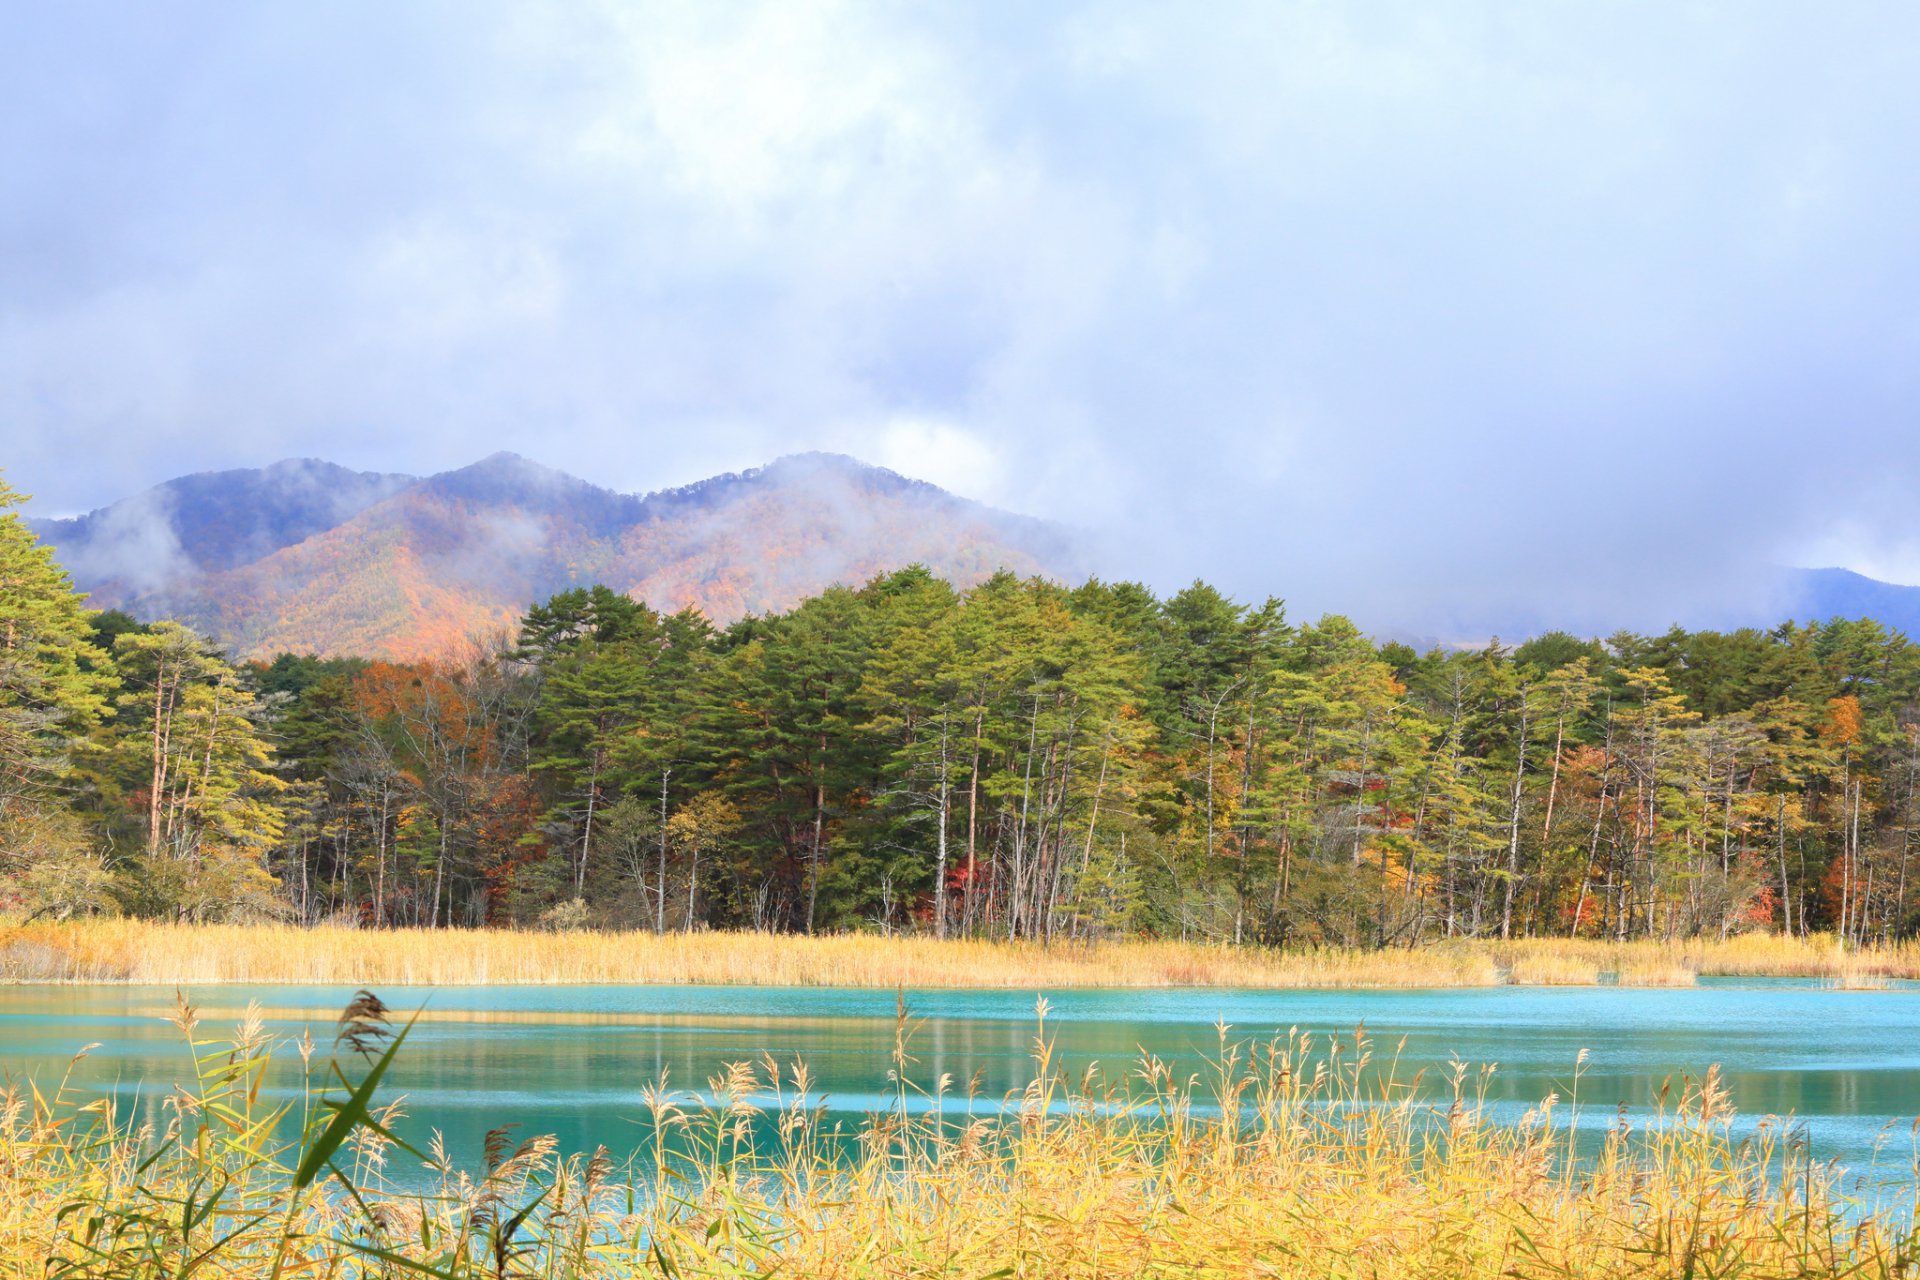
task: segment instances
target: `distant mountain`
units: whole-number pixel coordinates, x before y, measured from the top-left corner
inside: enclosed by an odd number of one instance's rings
[[[193,573],[235,568],[333,527],[415,482],[416,476],[357,472],[318,459],[283,460],[266,468],[201,473],[178,478],[77,518],[31,521],[42,538],[60,549],[62,561],[73,575],[103,593],[141,592]]]
[[[1823,621],[1835,618],[1870,618],[1911,638],[1920,639],[1920,587],[1890,584],[1841,568],[1793,569],[1787,575],[1788,616],[1804,621]]]
[[[998,570],[1077,577],[1079,560],[1071,539],[1058,527],[991,508],[839,455],[808,454],[643,497],[620,494],[504,452],[462,469],[424,478],[355,472],[312,460],[184,477],[80,518],[35,523],[95,605],[190,622],[246,657],[288,650],[417,657],[444,651],[464,638],[509,626],[529,605],[569,586],[602,582],[666,611],[694,606],[718,622],[788,607],[836,582],[856,583],[916,561],[959,583],[975,582]]]

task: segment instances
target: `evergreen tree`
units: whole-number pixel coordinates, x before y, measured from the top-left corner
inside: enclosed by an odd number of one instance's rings
[[[17,818],[24,803],[43,799],[62,784],[71,745],[110,710],[108,699],[115,684],[109,661],[96,646],[84,600],[47,548],[27,526],[17,510],[27,499],[0,479],[0,822]]]

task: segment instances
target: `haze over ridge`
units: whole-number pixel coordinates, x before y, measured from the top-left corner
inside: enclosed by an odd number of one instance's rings
[[[965,587],[1001,569],[1075,585],[1092,572],[1085,539],[1072,529],[996,509],[838,454],[793,455],[756,468],[646,495],[618,494],[509,451],[429,477],[354,472],[314,458],[180,477],[77,518],[31,521],[97,607],[122,607],[144,618],[182,617],[242,655],[266,656],[279,651],[425,657],[510,630],[527,607],[565,588],[603,582],[665,611],[693,606],[721,625],[746,615],[782,611],[833,584],[855,585],[916,562]],[[1781,609],[1677,615],[1667,621],[1693,627],[1771,626],[1784,621],[1868,616],[1910,634],[1920,634],[1920,589],[1882,583],[1839,569],[1776,571],[1768,593]],[[1469,638],[1408,629],[1383,635],[1417,646],[1519,641],[1542,630],[1511,621]],[[1313,616],[1290,607],[1296,622]]]
[[[422,658],[510,628],[527,607],[567,587],[604,583],[666,611],[695,606],[717,623],[789,607],[835,583],[855,584],[916,562],[964,586],[1002,569],[1072,579],[1085,571],[1070,531],[988,507],[843,456],[807,453],[643,497],[616,493],[506,451],[460,469],[425,477],[356,473],[313,459],[180,478],[79,518],[33,522],[96,605],[191,622],[242,656],[267,656],[280,650]]]

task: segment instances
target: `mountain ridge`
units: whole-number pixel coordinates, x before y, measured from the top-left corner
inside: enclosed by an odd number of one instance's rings
[[[323,531],[420,479],[401,473],[360,472],[320,459],[296,457],[258,468],[223,469],[180,476],[78,516],[28,521],[41,538],[67,551],[63,561],[76,577],[114,577],[116,571],[138,570],[125,576],[153,580],[183,564],[196,568],[231,568]],[[211,518],[222,514],[243,516],[241,524]]]
[[[1798,568],[1786,572],[1790,585],[1789,605],[1806,621],[1824,621],[1837,618],[1870,618],[1915,639],[1920,639],[1920,587],[1887,582],[1840,567]]]
[[[697,608],[718,622],[786,608],[836,582],[855,583],[917,561],[964,585],[1001,569],[1066,578],[1078,572],[1078,551],[1067,531],[838,454],[793,454],[760,466],[642,495],[622,494],[504,450],[462,467],[424,477],[356,471],[312,459],[180,477],[80,517],[30,522],[99,607],[119,607],[143,617],[175,617],[201,628],[241,657],[289,650],[409,658],[445,653],[467,638],[508,628],[529,605],[567,587],[601,581],[661,609]],[[185,543],[212,531],[211,546],[188,555]]]
[[[857,583],[916,560],[964,586],[1002,569],[1072,580],[1085,572],[1082,550],[1071,533],[1045,521],[1005,512],[842,454],[809,452],[639,495],[616,492],[508,450],[429,476],[354,470],[312,457],[176,477],[80,516],[29,520],[97,606],[188,621],[243,657],[287,650],[397,657],[433,657],[475,636],[508,629],[529,605],[567,587],[603,582],[666,611],[693,606],[718,622],[783,609],[835,582]],[[1763,609],[1679,621],[1689,627],[1769,629],[1783,621],[1869,617],[1910,636],[1920,636],[1920,589],[1831,567],[1781,569]]]

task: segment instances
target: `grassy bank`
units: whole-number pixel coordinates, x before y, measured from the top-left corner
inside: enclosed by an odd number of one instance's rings
[[[302,1098],[270,1105],[256,1088],[272,1046],[254,1021],[229,1038],[194,1037],[198,1075],[167,1102],[161,1132],[146,1131],[65,1093],[0,1095],[0,1277],[199,1275],[231,1277],[500,1276],[1106,1277],[1183,1275],[1297,1277],[1905,1277],[1920,1265],[1911,1191],[1872,1204],[1847,1200],[1838,1174],[1809,1162],[1776,1123],[1744,1143],[1729,1138],[1730,1102],[1713,1076],[1676,1090],[1672,1107],[1643,1129],[1610,1124],[1597,1152],[1573,1153],[1579,1095],[1545,1099],[1517,1126],[1490,1123],[1479,1096],[1488,1075],[1457,1067],[1448,1080],[1401,1079],[1361,1041],[1235,1043],[1225,1027],[1212,1070],[1186,1081],[1149,1058],[1111,1076],[1067,1080],[1054,1068],[1041,1005],[1032,1086],[1001,1100],[955,1096],[944,1081],[917,1090],[908,1022],[895,1041],[897,1096],[848,1143],[827,1130],[804,1066],[767,1062],[731,1067],[698,1095],[652,1087],[637,1105],[649,1132],[671,1135],[619,1168],[601,1152],[564,1156],[542,1137],[490,1136],[485,1168],[457,1171],[378,1098],[377,1078],[404,1043],[364,1001],[336,1041],[331,1107],[313,1089],[329,1080],[325,1046],[306,1049],[310,1086]],[[431,1191],[398,1192],[392,1174],[425,1163]]]
[[[673,934],[472,930],[364,931],[263,926],[198,926],[114,920],[0,925],[0,981],[189,984],[234,982],[375,985],[630,983],[946,987],[1236,986],[1261,988],[1446,987],[1508,984],[1686,986],[1703,976],[1807,977],[1855,988],[1920,977],[1920,944],[1847,951],[1830,938],[1801,939],[1751,935],[1720,941],[1614,943],[1558,940],[1434,944],[1410,950],[1285,950],[1155,941],[1048,947],[1027,943],[840,935],[814,938],[746,933]]]

